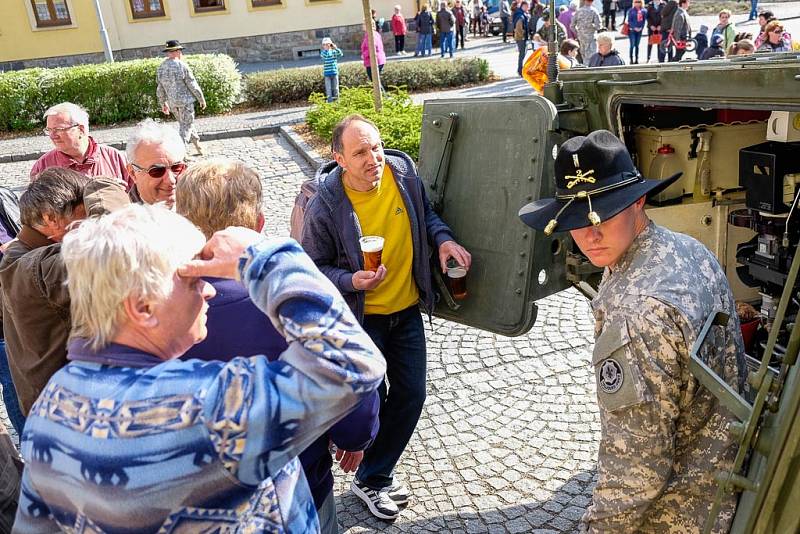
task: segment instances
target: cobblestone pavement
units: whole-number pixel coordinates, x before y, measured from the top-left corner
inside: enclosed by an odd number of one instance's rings
[[[393,525],[373,518],[362,503],[349,490],[350,477],[338,472],[336,491],[341,531],[352,534],[365,532],[564,533],[576,531],[579,518],[588,503],[594,479],[594,468],[600,423],[594,401],[594,383],[591,368],[592,321],[586,301],[577,292],[567,291],[542,300],[537,324],[527,336],[509,338],[437,319],[426,325],[429,354],[428,398],[419,426],[396,472],[413,490],[413,499]],[[288,235],[288,217],[300,183],[313,171],[282,137],[270,135],[207,142],[209,155],[237,158],[257,169],[262,177],[265,194],[266,231],[273,235]],[[0,184],[16,187],[25,185],[30,162],[0,164]],[[0,417],[9,426],[1,406]]]

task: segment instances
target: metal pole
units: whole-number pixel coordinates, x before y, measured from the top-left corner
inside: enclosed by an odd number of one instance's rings
[[[558,21],[555,15],[555,0],[550,0],[549,4],[550,32],[547,45],[548,49],[548,61],[547,72],[548,80],[543,89],[543,96],[557,106],[563,102],[562,83],[558,78],[559,71],[558,62],[559,44],[557,43],[558,29]]]
[[[105,58],[107,62],[114,62],[113,52],[112,51],[102,12],[100,5],[100,0],[94,0],[95,7],[100,30],[101,41],[103,45]]]
[[[382,98],[380,80],[380,74],[377,63],[375,51],[374,34],[375,30],[374,23],[371,16],[371,12],[369,0],[362,0],[365,29],[368,41],[369,54],[372,77],[374,104],[376,111],[380,112],[382,108]]]

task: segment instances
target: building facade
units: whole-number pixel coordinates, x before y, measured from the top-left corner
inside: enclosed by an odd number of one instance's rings
[[[0,70],[15,70],[32,67],[52,67],[104,61],[99,19],[95,4],[99,5],[115,59],[120,60],[159,56],[166,40],[179,39],[190,53],[226,53],[239,62],[286,60],[317,52],[322,37],[329,36],[343,48],[357,49],[362,37],[363,8],[360,0],[1,0],[0,5]],[[371,0],[380,17],[390,19],[394,5],[399,4],[407,18],[412,18],[417,11],[417,0]]]

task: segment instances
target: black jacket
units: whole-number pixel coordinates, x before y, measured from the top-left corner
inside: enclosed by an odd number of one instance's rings
[[[677,12],[678,8],[678,2],[675,0],[668,0],[666,4],[662,7],[661,14],[661,28],[662,32],[666,32],[672,29],[673,18]]]
[[[608,55],[603,56],[598,52],[591,56],[588,63],[588,67],[617,66],[625,65],[617,50],[612,49]]]

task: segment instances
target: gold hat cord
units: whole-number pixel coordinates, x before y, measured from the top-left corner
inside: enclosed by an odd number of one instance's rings
[[[623,187],[641,181],[641,176],[638,172],[630,178],[614,184],[602,187],[589,191],[584,190],[571,195],[555,195],[556,200],[567,200],[567,202],[557,213],[554,218],[549,221],[544,230],[545,236],[550,236],[556,228],[558,223],[558,219],[574,200],[586,198],[588,201],[589,212],[587,217],[590,223],[594,226],[600,225],[602,221],[599,215],[593,209],[591,201],[591,195],[606,192]]]

